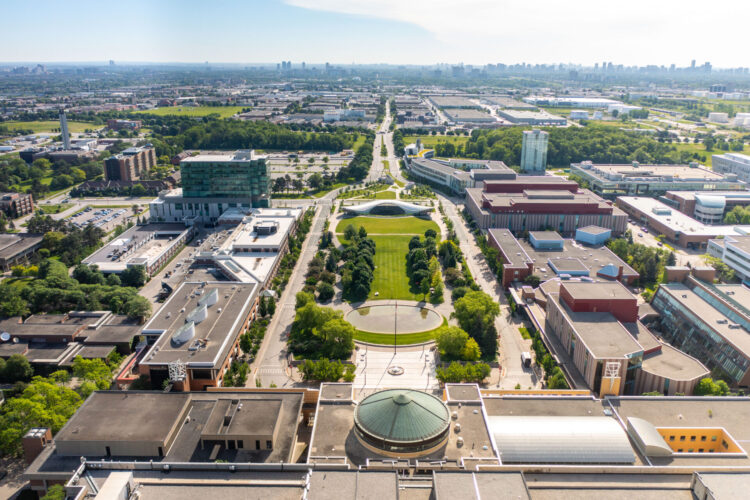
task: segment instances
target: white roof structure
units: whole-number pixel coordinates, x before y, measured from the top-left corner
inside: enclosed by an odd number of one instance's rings
[[[635,455],[625,431],[614,418],[601,416],[582,417],[564,416],[488,416],[488,423],[496,444],[502,462],[528,464],[538,463],[619,464],[631,464],[635,462]]]
[[[389,215],[394,214],[399,211],[406,215],[412,215],[423,214],[433,211],[432,206],[419,205],[398,200],[377,200],[357,205],[342,207],[345,212],[357,214],[376,214],[379,212],[384,213],[387,211]]]

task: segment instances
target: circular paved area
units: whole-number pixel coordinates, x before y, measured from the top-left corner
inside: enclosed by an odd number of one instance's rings
[[[391,301],[381,304],[376,302],[369,302],[366,306],[351,310],[345,316],[346,320],[359,330],[374,333],[393,333],[395,327],[398,334],[416,333],[432,330],[441,326],[443,322],[443,317],[433,309],[417,305],[396,305]]]

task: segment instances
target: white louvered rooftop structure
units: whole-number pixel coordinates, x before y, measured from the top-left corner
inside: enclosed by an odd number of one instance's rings
[[[502,463],[535,464],[533,463],[560,464],[634,464],[635,455],[625,431],[613,417],[593,416],[589,417],[531,416],[488,416],[490,431],[494,437]]]

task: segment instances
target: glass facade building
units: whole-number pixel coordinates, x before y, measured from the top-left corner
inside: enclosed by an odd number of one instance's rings
[[[253,206],[258,206],[260,198],[268,198],[269,190],[269,176],[265,157],[257,157],[251,152],[238,152],[233,155],[202,155],[184,159],[181,163],[181,171],[183,191],[183,198],[217,198],[250,199]]]
[[[520,168],[522,173],[544,173],[547,163],[548,133],[540,130],[523,131],[522,151]]]

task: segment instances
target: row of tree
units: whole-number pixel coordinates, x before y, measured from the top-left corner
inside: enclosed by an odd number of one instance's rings
[[[345,241],[341,257],[345,263],[340,269],[343,295],[346,299],[357,302],[365,300],[369,295],[374,275],[374,256],[376,249],[375,241],[367,237],[366,229],[361,225],[357,231],[351,223],[345,229],[344,235]]]
[[[435,230],[430,229],[425,232],[425,236],[423,240],[418,236],[414,236],[409,243],[409,251],[406,257],[407,263],[407,273],[409,277],[411,290],[415,293],[422,293],[426,299],[428,293],[430,293],[430,300],[434,303],[441,303],[443,299],[443,282],[437,255],[436,239],[437,235]]]
[[[645,287],[652,287],[661,280],[665,266],[671,266],[676,264],[676,258],[674,253],[669,250],[661,248],[656,248],[633,242],[631,231],[628,231],[624,237],[610,240],[607,245],[616,255],[636,271],[640,274],[639,283]]]

